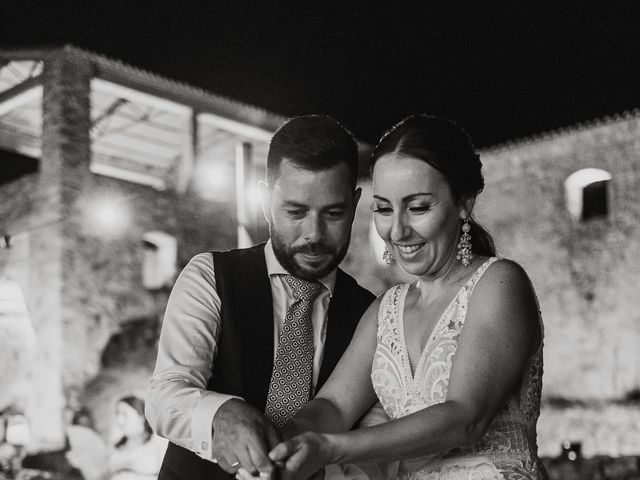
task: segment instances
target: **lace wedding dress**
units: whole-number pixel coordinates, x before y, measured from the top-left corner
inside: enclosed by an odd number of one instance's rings
[[[445,401],[453,358],[456,352],[458,340],[464,326],[469,300],[477,283],[490,265],[498,259],[494,257],[485,262],[459,291],[436,324],[432,335],[412,373],[404,337],[403,310],[409,284],[396,285],[385,293],[378,314],[377,347],[372,367],[371,379],[379,400],[387,415],[392,419],[399,418],[425,408]],[[480,441],[470,446],[456,448],[440,454],[400,461],[396,475],[398,479],[441,480],[545,480],[547,475],[537,456],[536,433],[536,422],[539,415],[542,368],[542,343],[535,354],[527,361],[520,387],[508,400]]]

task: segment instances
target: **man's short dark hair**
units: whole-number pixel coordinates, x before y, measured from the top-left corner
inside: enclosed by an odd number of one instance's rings
[[[325,115],[307,115],[292,118],[281,126],[272,137],[269,148],[267,160],[267,181],[270,187],[274,185],[279,175],[281,160],[286,159],[301,168],[313,171],[321,171],[342,163],[347,165],[349,172],[351,184],[355,190],[358,171],[358,148],[354,135],[332,117]]]

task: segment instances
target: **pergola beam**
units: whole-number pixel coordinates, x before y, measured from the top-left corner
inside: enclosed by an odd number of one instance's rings
[[[221,116],[213,113],[203,112],[198,115],[198,119],[202,122],[223,130],[233,133],[251,140],[269,142],[273,134],[273,132]]]
[[[20,83],[5,91],[0,93],[0,116],[4,115],[19,107],[36,99],[42,98],[42,84],[41,77],[37,76],[28,79]]]
[[[99,78],[92,78],[92,88],[95,90],[115,96],[115,97],[125,99],[135,104],[139,104],[151,107],[159,110],[177,114],[181,116],[187,116],[191,109],[186,106],[158,96],[147,93]]]
[[[149,106],[159,110],[177,114],[183,117],[187,117],[193,109],[189,106],[149,93],[100,78],[92,78],[92,86],[95,90],[128,100],[133,103]],[[251,140],[269,142],[273,132],[210,112],[202,112],[197,115],[199,121],[215,127],[244,137]]]
[[[166,184],[164,178],[167,170],[155,167],[150,163],[145,165],[129,159],[120,158],[94,151],[92,155],[93,157],[90,167],[91,172],[131,182],[150,186],[159,190],[165,190]]]
[[[190,113],[184,120],[185,126],[183,140],[183,145],[182,154],[178,160],[176,176],[176,189],[178,193],[185,193],[193,174],[196,159],[198,155],[198,131],[197,116],[192,109]]]

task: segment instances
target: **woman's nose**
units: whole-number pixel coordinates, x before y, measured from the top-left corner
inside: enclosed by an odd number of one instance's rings
[[[407,237],[410,233],[410,227],[404,214],[401,213],[394,215],[393,220],[391,231],[391,241],[399,241]]]

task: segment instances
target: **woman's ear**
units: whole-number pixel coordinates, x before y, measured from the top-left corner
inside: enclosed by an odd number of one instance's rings
[[[470,197],[462,200],[462,203],[460,209],[460,218],[464,220],[470,217],[475,203],[475,197]]]

